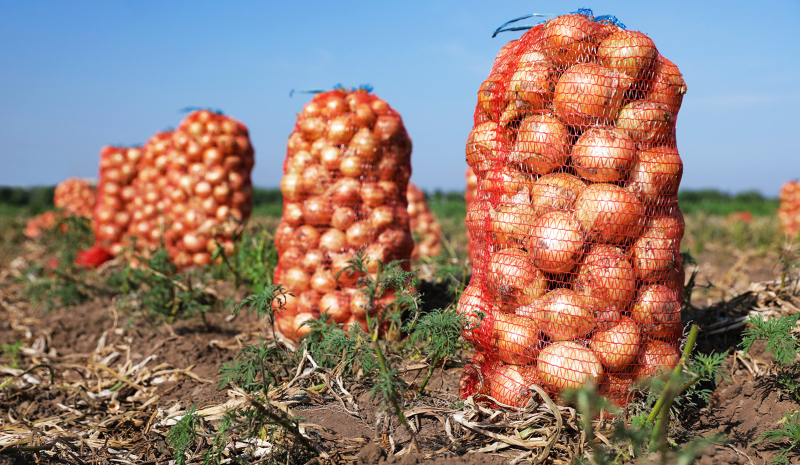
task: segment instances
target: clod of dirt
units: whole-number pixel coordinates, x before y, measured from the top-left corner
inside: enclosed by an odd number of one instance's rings
[[[386,452],[377,444],[368,444],[368,445],[361,449],[357,455],[359,465],[360,464],[367,465],[376,464],[382,459],[386,457]]]
[[[746,381],[742,386],[742,394],[747,397],[748,397],[752,396],[755,392],[755,383],[752,381]]]

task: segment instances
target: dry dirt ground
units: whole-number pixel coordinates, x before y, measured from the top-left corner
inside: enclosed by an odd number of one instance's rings
[[[32,308],[23,298],[16,276],[4,269],[0,274],[0,347],[22,342],[21,369],[36,364],[44,366],[20,377],[20,371],[9,368],[9,358],[1,360],[8,366],[0,369],[0,384],[14,376],[20,380],[0,391],[0,440],[22,430],[42,436],[17,440],[16,446],[48,445],[53,437],[73,438],[82,425],[93,424],[94,436],[73,440],[58,454],[32,451],[0,454],[0,465],[59,460],[63,463],[109,463],[112,457],[122,463],[165,463],[173,457],[163,441],[170,424],[166,417],[194,405],[199,410],[216,408],[236,398],[229,390],[218,390],[220,364],[233,359],[242,345],[255,341],[266,330],[264,322],[244,313],[230,319],[229,314],[208,314],[207,325],[199,321],[181,321],[172,325],[151,323],[119,313],[111,299],[101,299],[45,313]],[[390,452],[401,450],[411,439],[397,422],[382,414],[381,402],[370,395],[371,385],[347,379],[346,386],[359,410],[353,412],[350,404],[338,402],[331,396],[299,396],[291,405],[292,411],[315,430],[327,451],[337,450],[339,461],[369,464],[506,463],[521,452],[502,450],[493,455],[467,454],[481,440],[453,442],[446,434],[442,417],[431,414],[415,416],[421,453],[395,457]],[[797,401],[776,390],[771,376],[754,377],[752,366],[768,367],[770,361],[762,345],[757,345],[746,360],[729,356],[726,371],[731,377],[716,389],[710,406],[686,417],[675,434],[681,438],[719,433],[728,437],[728,443],[710,446],[697,464],[766,464],[776,454],[778,443],[751,443],[763,432],[775,428],[786,413],[798,409]],[[735,273],[735,282],[774,278],[772,260],[750,260],[739,266],[735,255],[701,256],[699,266],[723,271],[706,277],[717,282]],[[438,371],[429,385],[430,395],[413,401],[412,405],[446,409],[457,402],[460,365],[454,364]],[[734,349],[740,340],[741,327],[710,336],[701,336],[698,347],[705,352]],[[692,317],[702,323],[720,319],[720,307],[700,310]],[[420,372],[412,370],[402,376],[412,384]],[[247,294],[244,290],[228,291],[235,301]],[[55,371],[55,378],[48,380],[47,368]],[[695,300],[698,307],[709,302]],[[569,463],[562,457],[557,463]]]

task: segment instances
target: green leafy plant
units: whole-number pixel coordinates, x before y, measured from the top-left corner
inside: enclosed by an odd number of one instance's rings
[[[800,382],[796,380],[800,370],[800,363],[796,360],[800,350],[800,342],[794,333],[794,328],[800,318],[800,314],[786,315],[777,318],[765,319],[759,313],[748,318],[749,327],[742,333],[743,337],[741,347],[745,356],[756,340],[766,340],[768,351],[772,353],[776,368],[776,380],[785,392],[795,397],[800,402]]]
[[[183,416],[168,432],[166,436],[166,441],[173,453],[173,457],[175,461],[175,465],[186,465],[186,454],[191,446],[196,444],[202,429],[201,419],[196,413],[194,405],[187,409]]]
[[[218,389],[223,389],[228,386],[238,386],[248,392],[256,392],[262,389],[264,381],[262,374],[269,371],[274,380],[275,375],[271,373],[271,365],[284,360],[284,353],[275,346],[269,344],[261,338],[258,345],[245,345],[231,362],[224,362],[219,370],[220,384]]]
[[[461,338],[461,332],[468,324],[467,320],[451,308],[444,310],[435,310],[422,316],[417,320],[410,321],[405,328],[406,332],[410,335],[409,340],[410,344],[419,343],[424,343],[426,356],[429,365],[424,378],[419,387],[419,392],[423,393],[437,365],[454,355],[463,345]]]
[[[780,450],[780,453],[773,458],[772,464],[777,465],[789,464],[789,454],[792,452],[800,452],[800,412],[795,412],[793,416],[788,412],[782,420],[782,428],[775,430],[766,431],[755,441],[751,444],[755,444],[764,441],[782,441],[786,443]]]
[[[348,328],[336,323],[329,323],[323,313],[322,318],[306,321],[311,328],[310,333],[305,337],[304,342],[305,347],[316,361],[323,367],[332,368],[343,362],[343,374],[354,374],[358,376],[371,375],[379,368],[376,352],[370,336],[357,324],[352,325]]]
[[[24,343],[18,341],[11,344],[4,344],[0,345],[0,354],[7,354],[9,361],[9,367],[14,369],[18,369],[19,365],[18,356],[21,349],[24,345]]]
[[[233,279],[235,286],[244,285],[253,292],[260,293],[273,283],[274,270],[278,260],[277,250],[274,245],[272,234],[265,228],[246,230],[235,244],[232,255],[227,256],[223,253],[223,249],[219,244],[212,256],[212,261],[220,260],[220,264],[214,266],[212,270],[215,277],[222,279]]]

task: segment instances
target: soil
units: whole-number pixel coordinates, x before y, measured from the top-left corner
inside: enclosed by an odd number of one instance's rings
[[[198,409],[223,403],[230,398],[225,390],[220,391],[217,371],[221,364],[234,358],[242,344],[255,341],[266,326],[254,316],[243,313],[232,319],[227,314],[213,313],[207,315],[206,324],[199,321],[181,321],[171,325],[154,323],[120,314],[110,299],[99,299],[76,306],[43,313],[35,310],[19,299],[17,286],[7,274],[0,281],[0,346],[22,341],[26,347],[36,347],[61,363],[88,356],[100,345],[120,345],[126,347],[131,361],[146,361],[150,368],[164,364],[193,374],[170,378],[155,387],[158,398],[153,408],[182,410],[196,404]],[[356,414],[349,413],[337,402],[295,404],[293,413],[348,441],[349,447],[342,455],[347,460],[365,464],[500,464],[514,457],[514,453],[498,456],[473,454],[451,444],[438,418],[431,416],[417,416],[418,440],[422,453],[396,457],[386,450],[400,451],[411,438],[393,416],[384,416],[380,400],[370,395],[371,386],[355,382],[348,387],[358,406]],[[729,356],[726,371],[731,380],[722,382],[715,391],[710,406],[684,418],[684,430],[676,432],[684,441],[697,436],[726,435],[728,444],[710,446],[696,464],[769,464],[781,444],[768,442],[752,443],[764,432],[778,427],[785,413],[798,410],[798,402],[776,389],[774,376],[762,376],[757,379],[736,359]],[[62,406],[71,403],[71,394],[52,388],[33,390],[11,402],[0,399],[0,432],[6,419],[12,417],[31,422],[63,414]],[[437,371],[427,387],[432,396],[424,399],[437,407],[447,407],[457,402],[458,381],[461,369],[457,364]],[[741,339],[739,330],[698,340],[698,348],[704,352],[721,352],[736,346]],[[756,260],[742,271],[747,276],[772,276],[765,263]],[[756,344],[750,354],[762,368],[770,363],[764,346]],[[0,465],[28,463],[29,455],[0,455]],[[413,387],[425,375],[420,369],[403,373],[403,378]],[[426,284],[422,288],[431,294],[431,301],[437,302],[436,287]],[[241,298],[245,290],[227,291]],[[800,455],[792,455],[789,459],[800,463]],[[394,447],[384,439],[388,436],[395,442]],[[167,453],[160,455],[165,461],[171,458]]]

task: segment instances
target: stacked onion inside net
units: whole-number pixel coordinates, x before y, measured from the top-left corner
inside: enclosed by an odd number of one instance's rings
[[[465,174],[466,182],[465,199],[467,211],[470,207],[475,200],[477,193],[478,179],[471,167],[468,167]],[[468,240],[467,247],[467,251],[470,262],[473,261],[471,244]]]
[[[780,201],[779,208],[777,213],[782,225],[784,232],[791,237],[797,236],[800,231],[800,181],[790,181],[783,184],[779,197]]]
[[[167,178],[166,173],[169,160],[176,155],[172,146],[172,131],[163,131],[156,134],[149,139],[143,148],[143,153],[139,166],[138,176],[133,180],[134,196],[129,208],[131,216],[131,220],[128,231],[129,236],[136,239],[136,249],[148,253],[153,251],[162,245],[163,235],[166,228],[166,220],[164,213],[166,205],[164,196],[167,189]]]
[[[434,257],[441,254],[442,240],[442,229],[440,224],[430,209],[426,201],[425,193],[421,190],[413,183],[409,183],[407,191],[408,213],[410,224],[410,228],[415,236],[415,245],[412,254],[412,258]]]
[[[476,198],[469,208],[467,220],[474,260],[472,280],[460,299],[457,310],[473,324],[462,333],[476,347],[476,357],[463,374],[461,396],[491,396],[502,405],[523,406],[532,393],[527,387],[534,382],[557,397],[562,390],[575,389],[592,380],[614,402],[626,404],[633,383],[666,372],[677,363],[682,326],[680,313],[684,275],[679,253],[684,224],[676,199],[683,168],[676,144],[675,121],[686,87],[678,68],[659,54],[652,40],[640,32],[628,31],[608,22],[595,22],[592,16],[574,14],[558,17],[532,29],[502,48],[488,78],[480,87],[473,128],[466,146],[466,160],[479,179]]]
[[[281,188],[284,201],[282,218],[275,235],[279,259],[274,280],[290,293],[277,317],[278,328],[288,338],[297,340],[310,330],[303,322],[326,313],[329,319],[338,323],[366,325],[366,302],[364,294],[357,291],[358,274],[344,270],[359,250],[363,250],[367,271],[375,274],[379,264],[399,260],[409,260],[413,247],[407,209],[406,191],[410,174],[411,143],[399,114],[383,100],[363,90],[352,91],[338,89],[316,95],[303,109],[289,138]],[[372,309],[377,315],[394,297],[388,295]]]
[[[168,156],[166,162],[166,185],[163,202],[156,201],[157,205],[161,204],[167,221],[167,229],[164,236],[167,248],[177,266],[207,265],[211,262],[213,253],[221,246],[227,254],[233,250],[234,240],[242,230],[252,210],[252,185],[250,175],[254,162],[254,151],[250,142],[248,130],[243,124],[232,118],[206,110],[200,110],[189,114],[172,134],[172,144],[173,156]]]
[[[106,146],[101,149],[98,186],[93,218],[96,243],[105,248],[113,255],[119,254],[125,246],[127,233],[131,217],[129,207],[134,197],[135,191],[132,184],[138,173],[138,167],[142,154],[142,149],[138,147],[120,147]]]
[[[70,216],[76,216],[92,219],[96,198],[94,186],[87,181],[77,178],[70,178],[56,185],[53,202],[59,212],[48,211],[31,218],[26,225],[23,233],[26,237],[34,239],[40,237],[43,232],[53,228],[58,222],[59,218]]]

